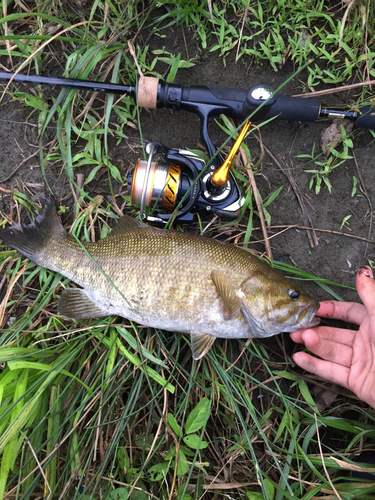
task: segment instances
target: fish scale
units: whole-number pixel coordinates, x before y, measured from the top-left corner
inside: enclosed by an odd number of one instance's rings
[[[121,218],[108,237],[97,242],[80,243],[66,232],[57,217],[53,197],[49,196],[45,205],[33,224],[25,226],[17,224],[0,231],[0,238],[41,266],[58,272],[75,282],[83,289],[68,289],[62,293],[58,306],[60,313],[71,318],[83,319],[115,314],[145,325],[177,332],[191,333],[193,357],[198,359],[207,352],[216,337],[231,338],[264,337],[316,324],[317,303],[300,288],[250,252],[232,245],[198,235],[154,228],[127,216]]]

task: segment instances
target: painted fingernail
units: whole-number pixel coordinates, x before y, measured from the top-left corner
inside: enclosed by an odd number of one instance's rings
[[[373,278],[373,272],[370,266],[366,265],[360,267],[358,271],[358,275],[364,274],[366,277]]]

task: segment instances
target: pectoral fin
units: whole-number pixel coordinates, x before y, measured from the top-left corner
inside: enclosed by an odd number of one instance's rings
[[[193,359],[198,360],[206,354],[209,350],[213,344],[215,340],[215,336],[208,334],[199,334],[191,333],[191,344],[193,356]]]
[[[229,320],[233,318],[239,314],[241,304],[240,300],[232,283],[222,272],[218,271],[212,271],[211,278],[221,299],[222,299],[224,307],[223,311],[224,319]]]
[[[73,288],[64,290],[59,300],[58,305],[59,313],[69,318],[76,319],[89,319],[99,317],[107,316],[108,312],[92,301],[86,292],[82,289]]]

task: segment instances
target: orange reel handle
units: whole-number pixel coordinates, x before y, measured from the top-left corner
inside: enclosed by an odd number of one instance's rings
[[[246,121],[239,135],[227,157],[223,163],[213,174],[211,178],[212,184],[217,187],[222,187],[226,185],[228,181],[230,168],[234,158],[244,138],[250,127],[251,123],[250,121]]]

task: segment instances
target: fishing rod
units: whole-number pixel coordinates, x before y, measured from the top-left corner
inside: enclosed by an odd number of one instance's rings
[[[200,119],[200,135],[209,155],[213,159],[209,168],[205,171],[205,162],[192,152],[176,149],[170,149],[158,143],[151,143],[147,145],[148,161],[139,160],[128,178],[128,185],[132,201],[141,205],[141,216],[144,212],[144,207],[156,207],[170,213],[159,213],[157,218],[148,217],[149,220],[168,221],[171,216],[170,212],[184,199],[183,205],[178,212],[176,219],[187,222],[193,220],[193,210],[199,210],[206,213],[212,212],[234,217],[238,215],[244,202],[244,198],[230,170],[231,163],[250,125],[250,121],[256,123],[273,118],[314,123],[319,117],[346,118],[352,120],[357,128],[375,129],[375,107],[364,106],[355,111],[332,110],[322,107],[318,99],[287,96],[278,94],[274,88],[267,84],[260,84],[247,89],[240,89],[215,86],[184,86],[165,82],[153,77],[140,77],[135,86],[96,82],[76,79],[48,77],[0,72],[0,80],[37,85],[47,85],[65,87],[105,93],[125,94],[135,99],[140,107],[152,109],[167,108],[195,113]],[[226,160],[217,150],[208,135],[208,119],[221,114],[246,123]],[[154,160],[154,155],[161,155],[163,159],[158,162]]]

